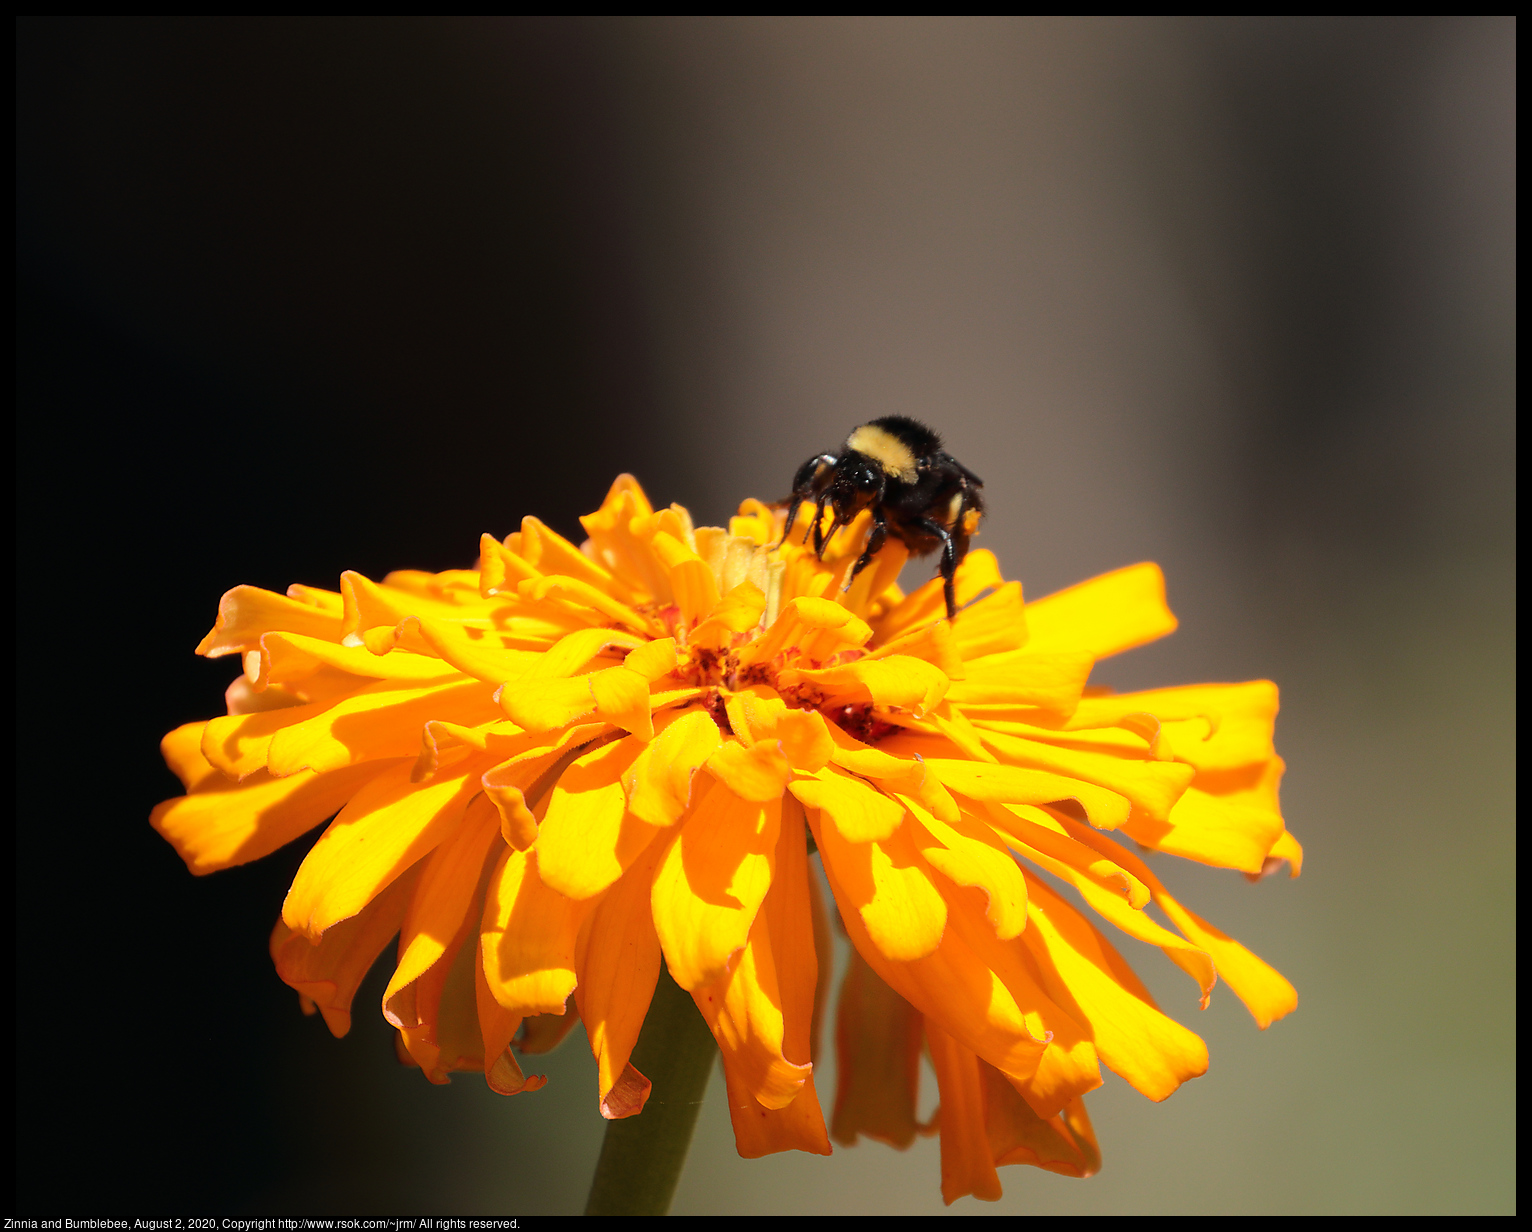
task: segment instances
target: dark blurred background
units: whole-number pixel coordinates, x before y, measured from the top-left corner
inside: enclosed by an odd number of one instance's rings
[[[18,808],[16,885],[17,1215],[536,1212],[580,1210],[602,1132],[583,1036],[547,1059],[548,1089],[504,1101],[468,1076],[441,1090],[397,1066],[376,1003],[386,971],[363,987],[351,1036],[335,1042],[271,973],[264,942],[302,849],[198,881],[146,825],[151,806],[177,789],[155,750],[164,730],[216,712],[235,664],[192,657],[225,588],[471,564],[481,530],[503,535],[532,511],[571,535],[620,469],[716,524],[746,495],[783,496],[794,466],[876,413],[920,415],[988,482],[985,541],[1034,596],[1140,558],[1164,564],[1181,632],[1097,671],[1118,687],[1269,676],[1283,686],[1284,811],[1310,858],[1303,878],[1262,881],[1158,861],[1190,905],[1279,966],[1300,988],[1299,1012],[1261,1034],[1225,989],[1200,1016],[1188,983],[1153,954],[1129,953],[1166,1008],[1209,1038],[1212,1070],[1158,1107],[1113,1080],[1091,1100],[1106,1167],[1088,1183],[1008,1168],[1001,1211],[1077,1213],[1509,1212],[1514,1206],[1514,20],[20,20],[17,49]],[[716,1079],[675,1208],[689,1212],[940,1211],[936,1142],[739,1161]]]

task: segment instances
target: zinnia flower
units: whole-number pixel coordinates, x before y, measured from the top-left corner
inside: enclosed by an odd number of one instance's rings
[[[598,1065],[600,1111],[610,1119],[639,1114],[651,1088],[630,1060],[662,967],[692,996],[721,1050],[738,1151],[749,1158],[787,1149],[830,1153],[812,1062],[827,993],[831,920],[809,871],[812,841],[855,954],[839,999],[836,1140],[912,1141],[921,1048],[938,1077],[943,1198],[1000,1196],[996,1165],[1022,1162],[1080,1177],[1100,1161],[1083,1100],[1105,1065],[1155,1101],[1207,1068],[1203,1041],[1163,1013],[1098,926],[1060,892],[1065,885],[1112,928],[1161,950],[1196,982],[1203,1006],[1220,976],[1264,1027],[1297,1004],[1292,985],[1253,954],[1182,906],[1114,832],[1144,848],[1258,876],[1301,855],[1278,810],[1272,683],[1200,685],[1120,695],[1086,685],[1094,662],[1173,631],[1158,567],[1137,564],[1028,604],[986,550],[969,553],[955,577],[960,613],[948,622],[939,578],[906,596],[895,583],[907,553],[892,541],[843,594],[867,515],[833,535],[822,561],[799,541],[775,548],[785,514],[748,500],[727,529],[696,527],[680,506],[655,511],[635,480],[621,476],[575,546],[532,517],[502,542],[485,535],[477,569],[342,576],[339,593],[293,585],[285,596],[241,585],[227,593],[199,654],[242,656],[244,672],[227,690],[227,715],[175,729],[161,747],[188,794],[158,805],[151,821],[198,875],[262,857],[333,817],[298,869],[270,942],[278,974],[342,1036],[361,979],[396,933],[398,960],[382,1002],[402,1054],[434,1083],[471,1068],[504,1094],[536,1089],[511,1050],[544,1051],[581,1019]]]

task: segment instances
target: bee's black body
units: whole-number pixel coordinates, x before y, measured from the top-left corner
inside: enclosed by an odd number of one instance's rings
[[[802,501],[815,502],[814,546],[821,555],[827,538],[822,516],[827,505],[835,512],[831,531],[850,522],[861,510],[871,508],[873,523],[865,550],[848,577],[847,586],[881,548],[890,534],[901,541],[918,557],[942,547],[940,567],[949,619],[956,615],[953,574],[967,552],[970,535],[984,509],[981,480],[944,450],[936,433],[914,420],[894,415],[869,422],[853,430],[839,454],[822,454],[808,460],[796,473],[784,535],[791,531]]]

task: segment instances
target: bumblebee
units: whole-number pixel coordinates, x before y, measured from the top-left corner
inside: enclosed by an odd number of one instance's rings
[[[923,556],[941,547],[940,570],[949,620],[956,614],[953,576],[983,513],[982,480],[943,450],[939,435],[916,420],[891,415],[864,424],[852,430],[839,454],[822,453],[806,461],[795,476],[783,537],[785,543],[804,500],[814,503],[813,543],[821,559],[827,537],[866,508],[872,510],[872,526],[865,548],[846,581],[847,587],[884,545],[889,534],[903,542],[914,556]],[[827,531],[823,517],[827,504],[835,517]]]

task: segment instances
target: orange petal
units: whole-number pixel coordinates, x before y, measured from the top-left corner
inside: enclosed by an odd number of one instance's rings
[[[1186,909],[1170,895],[1144,862],[1119,844],[1068,818],[1060,818],[1072,836],[1101,852],[1131,872],[1149,886],[1155,901],[1187,939],[1212,957],[1219,975],[1246,1005],[1262,1030],[1297,1007],[1297,994],[1292,985],[1273,968],[1243,946]]]
[[[1025,605],[1030,649],[1042,651],[1084,650],[1099,660],[1164,637],[1176,629],[1178,623],[1166,604],[1163,574],[1158,565],[1148,562],[1117,569]]]
[[[839,995],[836,1022],[837,1091],[832,1126],[834,1141],[850,1146],[862,1134],[904,1150],[911,1144],[920,1126],[917,1118],[922,1028],[921,1015],[884,982],[853,947]]]
[[[516,1043],[516,1050],[524,1055],[539,1055],[548,1053],[557,1048],[580,1021],[580,1016],[576,1005],[566,1002],[562,1013],[548,1013],[528,1016],[523,1021],[521,1031]]]
[[[273,774],[284,775],[303,769],[323,771],[377,758],[419,755],[423,725],[432,720],[468,725],[490,724],[500,717],[490,685],[474,680],[459,683],[422,688],[399,687],[392,680],[375,683],[313,715],[301,714],[295,723],[283,725],[268,738],[267,765]]]
[[[439,961],[477,913],[475,900],[481,893],[486,864],[499,836],[499,819],[491,802],[479,795],[468,807],[457,830],[422,862],[422,872],[401,930],[399,963],[384,995],[385,1017],[389,1001],[406,985],[420,977]]]
[[[316,940],[333,924],[358,913],[374,896],[441,841],[459,821],[469,800],[479,791],[479,763],[471,762],[457,773],[422,784],[410,782],[410,763],[402,761],[379,773],[356,792],[302,862],[283,905],[283,917],[290,927]]]
[[[201,875],[257,859],[274,851],[329,818],[373,780],[405,765],[401,762],[371,762],[321,775],[306,771],[279,780],[260,770],[236,785],[213,770],[190,795],[162,802],[151,813],[150,823],[172,845],[194,874]]]
[[[306,635],[330,642],[339,642],[342,634],[342,621],[338,614],[301,601],[251,586],[240,585],[222,595],[215,625],[198,646],[196,652],[209,658],[255,649],[262,633],[282,631]]]
[[[191,792],[214,777],[223,778],[219,771],[203,756],[201,749],[202,735],[209,721],[200,721],[181,725],[174,729],[161,740],[160,749],[167,766],[181,781],[185,790]]]
[[[535,850],[524,852],[513,850],[506,851],[492,877],[486,897],[481,936],[483,967],[488,989],[499,1004],[516,1015],[562,1014],[575,985],[575,953],[580,924],[589,905],[572,900],[544,885],[539,875]]]
[[[927,1042],[940,1093],[941,1192],[946,1205],[970,1194],[983,1201],[997,1201],[1003,1195],[987,1135],[984,1093],[978,1057],[929,1020],[924,1024]]]
[[[745,944],[759,907],[770,885],[775,862],[782,807],[780,800],[762,803],[740,799],[721,782],[716,782],[693,806],[676,841],[667,850],[653,884],[651,904],[669,972],[682,988],[692,991],[718,978]]]
[[[792,1149],[820,1155],[832,1154],[812,1075],[808,1076],[796,1098],[782,1109],[767,1109],[753,1099],[748,1090],[730,1076],[725,1069],[726,1093],[738,1154],[744,1158],[758,1158]]]
[[[992,594],[963,609],[953,625],[956,644],[964,659],[969,660],[1019,648],[1026,644],[1028,637],[1021,583],[1013,581],[1002,585]]]
[[[791,649],[803,658],[813,661],[823,661],[844,650],[859,648],[872,636],[871,628],[843,606],[831,600],[816,597],[800,596],[789,601],[766,632],[739,650],[742,666],[771,662],[777,655]]]
[[[206,760],[231,779],[240,780],[258,770],[267,769],[268,751],[274,737],[287,728],[323,714],[329,703],[315,703],[229,715],[209,720],[203,731],[201,752]],[[333,769],[337,766],[315,767],[315,769]],[[407,749],[397,755],[408,753]]]
[[[962,900],[970,892],[955,887],[940,945],[930,956],[911,962],[890,961],[874,943],[843,884],[830,829],[809,815],[841,917],[854,946],[884,981],[928,1019],[934,1019],[950,1034],[1016,1081],[1027,1085],[1029,1098],[1041,1115],[1053,1115],[1071,1098],[1099,1085],[1094,1050],[1079,1028],[1039,987],[1020,941],[999,942],[977,906]]]
[[[630,1059],[656,987],[662,955],[650,904],[653,878],[665,848],[659,843],[645,849],[606,895],[594,903],[577,940],[575,996],[598,1067],[598,1084],[602,1113],[609,1120],[640,1112],[648,1093],[648,1081],[631,1066]]]
[[[751,933],[751,941],[723,991],[722,1010],[710,1023],[720,1044],[737,1150],[745,1159],[790,1149],[828,1155],[831,1150],[812,1077],[812,1030],[818,967],[804,824],[799,810],[790,807],[779,842],[776,876]],[[784,1085],[797,1088],[785,1104],[778,1106]]]
[[[399,929],[419,875],[419,869],[412,869],[370,902],[362,912],[332,930],[317,945],[292,930],[279,918],[270,940],[270,951],[280,977],[300,994],[314,1000],[334,1035],[343,1037],[350,1029],[350,1005],[357,989],[387,943]]]
[[[257,650],[246,653],[246,675],[259,692],[274,683],[301,684],[325,669],[356,677],[358,686],[370,680],[388,680],[418,682],[442,679],[456,674],[456,669],[433,655],[396,650],[384,655],[374,654],[362,646],[348,646],[296,633],[272,632],[261,636]]]
[[[1082,1099],[1073,1100],[1059,1115],[1046,1119],[1039,1117],[1000,1072],[981,1060],[979,1066],[984,1095],[987,1136],[996,1166],[1027,1164],[1076,1179],[1090,1176],[1100,1169],[1100,1154]]]
[[[1078,1019],[1088,1023],[1101,1060],[1151,1100],[1164,1100],[1185,1081],[1207,1071],[1207,1048],[1199,1037],[1158,1011],[1149,994],[1121,957],[1088,922],[1038,878],[1028,877],[1030,926],[1025,940],[1038,962],[1047,991]]]
[[[824,669],[787,669],[778,673],[777,681],[784,688],[807,687],[822,695],[832,703],[870,703],[881,708],[895,708],[909,711],[919,717],[935,707],[949,691],[949,681],[939,668],[925,660],[906,655],[894,655],[884,659],[865,659]]]

